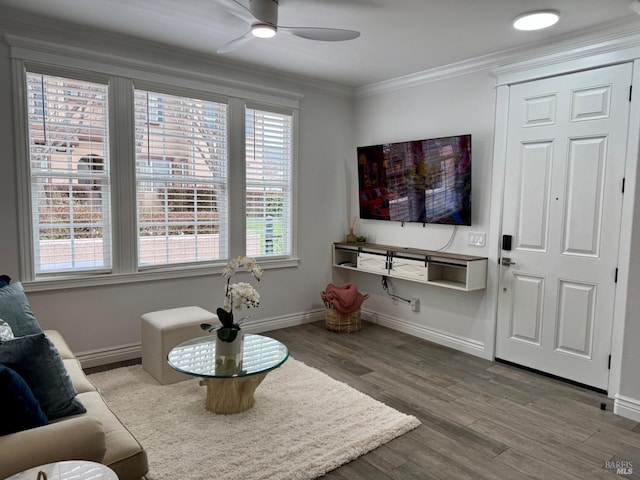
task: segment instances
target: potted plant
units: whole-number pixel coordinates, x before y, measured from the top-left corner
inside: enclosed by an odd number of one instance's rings
[[[233,311],[240,311],[243,307],[250,308],[255,308],[259,306],[260,296],[256,289],[248,282],[231,283],[231,277],[237,272],[243,270],[249,271],[256,280],[260,281],[263,270],[253,258],[239,257],[228,262],[222,273],[227,280],[225,287],[225,296],[223,306],[216,309],[216,313],[221,325],[217,326],[206,323],[200,325],[202,329],[211,332],[216,332],[216,358],[221,357],[231,358],[235,362],[242,348],[242,338],[241,325],[251,316],[245,316],[236,321]],[[220,358],[224,364],[225,358]]]

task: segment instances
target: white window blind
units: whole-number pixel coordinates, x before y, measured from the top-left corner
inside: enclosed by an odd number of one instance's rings
[[[228,254],[227,237],[228,224],[227,163],[227,104],[136,89],[134,95],[135,115],[136,168],[138,235],[138,263],[140,267],[190,263],[226,259]]]
[[[247,254],[251,256],[282,256],[291,254],[292,149],[292,115],[247,108],[245,133],[246,151],[246,242]]]
[[[111,270],[111,231],[110,208],[108,107],[108,85],[29,72],[26,77],[27,111],[31,193],[32,232],[34,249],[33,258],[36,275]]]

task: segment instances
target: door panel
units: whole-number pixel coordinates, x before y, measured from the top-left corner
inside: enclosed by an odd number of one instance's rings
[[[591,360],[593,344],[593,332],[596,291],[596,286],[569,281],[561,280],[559,284],[558,306],[558,314],[556,320],[557,329],[556,336],[556,350],[561,351],[566,354],[577,355]]]
[[[501,267],[496,346],[496,357],[602,389],[608,387],[608,359],[610,349],[622,200],[622,185],[629,110],[628,92],[631,81],[631,64],[624,64],[511,86],[507,140],[502,234],[513,235],[512,250],[504,253],[515,263]]]
[[[525,105],[523,110],[524,112],[523,127],[529,127],[555,124],[556,108],[556,95],[549,95],[545,96],[523,98]]]
[[[574,90],[572,93],[571,112],[571,121],[577,121],[590,120],[608,118],[610,110],[609,110],[611,99],[611,85],[606,86]]]
[[[567,199],[566,204],[565,221],[563,227],[564,244],[563,253],[577,255],[586,255],[594,257],[598,256],[601,227],[603,195],[604,194],[606,137],[595,137],[593,138],[569,139],[569,148],[566,191],[564,195]]]
[[[517,248],[542,251],[546,251],[548,224],[548,201],[550,187],[553,143],[546,142],[522,144],[521,154],[521,168],[519,174],[520,194],[518,215],[516,220],[518,225]]]
[[[513,280],[513,302],[511,306],[511,339],[528,343],[536,346],[540,346],[542,341],[542,307],[544,295],[544,278],[515,274]]]

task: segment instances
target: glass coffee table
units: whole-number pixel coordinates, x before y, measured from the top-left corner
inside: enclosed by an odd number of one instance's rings
[[[229,344],[220,341],[216,335],[195,338],[178,345],[169,352],[167,359],[169,365],[179,372],[202,378],[199,385],[207,387],[206,409],[218,414],[230,414],[239,413],[252,407],[255,403],[254,392],[269,372],[280,366],[287,360],[289,353],[286,346],[273,338],[255,334],[244,334],[238,341],[238,348],[233,351],[229,350]]]
[[[61,461],[35,467],[10,477],[6,480],[34,480],[42,478],[49,480],[119,480],[114,471],[108,467],[99,463],[88,461],[72,460],[74,461]]]

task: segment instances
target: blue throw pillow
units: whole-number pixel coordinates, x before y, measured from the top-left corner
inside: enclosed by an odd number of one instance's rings
[[[17,282],[0,288],[0,318],[7,322],[11,328],[15,337],[40,333],[44,332],[32,312],[21,283]]]
[[[10,284],[11,280],[11,279],[9,276],[5,275],[0,275],[0,288],[5,287],[5,286]]]
[[[48,419],[42,410],[38,401],[23,378],[13,370],[0,363],[0,412],[2,412],[2,418],[0,421],[0,435],[5,435],[48,424]]]
[[[57,349],[44,333],[14,338],[0,344],[0,363],[16,371],[28,384],[48,419],[53,419],[86,412],[86,410],[76,397],[77,393],[72,383]]]

